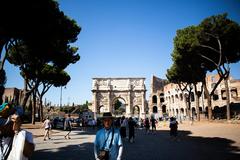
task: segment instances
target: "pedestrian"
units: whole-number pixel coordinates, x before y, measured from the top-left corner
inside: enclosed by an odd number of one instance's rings
[[[170,120],[169,129],[170,127],[170,137],[174,140],[176,140],[177,135],[178,123],[174,117],[171,117]]]
[[[96,134],[94,145],[94,155],[96,160],[121,160],[123,148],[122,140],[120,134],[119,129],[113,127],[112,122],[113,124],[113,118],[111,113],[109,112],[105,112],[102,117],[103,123],[103,127],[105,128],[100,129]]]
[[[152,116],[150,122],[151,120],[152,132],[152,134],[155,130],[156,132],[156,123],[157,123],[156,119]]]
[[[124,117],[126,116],[122,116],[122,117],[120,121],[120,130],[121,138],[124,139],[126,138],[126,131],[127,123],[128,123],[126,118]]]
[[[71,115],[69,113],[68,116],[65,120],[65,124],[64,127],[65,125],[65,130],[69,132],[63,137],[66,139],[71,139],[70,136],[69,136],[72,129],[71,117],[70,119]]]
[[[21,129],[21,117],[20,117],[23,113],[23,112],[22,108],[18,107],[14,107],[13,104],[5,103],[1,105],[0,106],[0,150],[1,148],[0,156],[1,160],[28,160],[28,159],[32,154],[34,150],[34,145],[33,140],[32,133],[29,132]]]
[[[148,134],[149,132],[150,127],[150,123],[148,118],[145,119],[145,125],[144,123],[146,131],[145,133]]]
[[[83,117],[81,121],[82,125],[82,130],[85,131],[86,131],[86,121]]]
[[[131,143],[135,142],[135,132],[136,122],[131,118],[133,117],[130,117],[128,122],[129,132],[129,142]]]
[[[121,117],[118,117],[114,122],[114,124],[116,128],[120,128],[120,125]]]
[[[49,141],[51,139],[50,136],[51,124],[51,120],[50,122],[49,117],[48,115],[43,123],[42,128],[43,126],[45,131],[43,140],[46,141],[46,137],[48,137]]]

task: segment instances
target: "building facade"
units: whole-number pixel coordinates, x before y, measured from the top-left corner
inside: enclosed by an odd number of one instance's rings
[[[102,112],[110,112],[114,113],[115,109],[114,105],[117,101],[121,101],[123,104],[124,113],[125,116],[130,116],[145,117],[146,110],[147,106],[146,95],[145,78],[93,78],[92,83],[92,95],[93,97],[92,110],[95,114],[95,117]]]
[[[5,88],[4,93],[2,97],[3,102],[12,102],[17,105],[19,105],[23,96],[23,91],[19,89],[15,88]]]
[[[154,114],[160,117],[164,117],[164,114],[169,115],[167,116],[183,117],[187,116],[188,110],[187,108],[188,104],[186,98],[188,94],[187,90],[182,91],[177,84],[170,83],[166,84],[164,83],[167,81],[153,76],[151,86],[151,92],[149,100],[150,114]],[[223,80],[218,86],[215,91],[212,97],[212,107],[213,113],[218,111],[226,105],[226,93],[225,84]],[[228,83],[230,94],[230,103],[233,107],[234,104],[240,104],[240,80],[234,80],[231,76],[228,81]],[[208,111],[207,101],[206,97],[203,91],[199,99],[199,111],[203,119]],[[207,87],[210,92],[213,89],[219,79],[219,75],[208,75],[206,78]],[[197,110],[196,107],[196,95],[192,89],[190,100],[191,105],[190,114],[192,116],[196,115]],[[201,83],[197,83],[197,89],[200,93],[201,89]],[[157,84],[162,84],[165,86],[159,85]]]

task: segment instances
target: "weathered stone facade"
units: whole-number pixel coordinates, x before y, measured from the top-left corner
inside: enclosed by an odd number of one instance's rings
[[[186,91],[182,92],[177,84],[170,83],[165,85],[166,80],[161,79],[154,76],[152,78],[150,98],[149,101],[150,114],[155,114],[159,117],[162,117],[164,113],[170,116],[182,117],[187,115],[187,103],[185,98],[189,93]],[[226,93],[224,81],[222,81],[218,86],[214,93],[215,93],[212,99],[212,109],[214,110],[222,107],[226,105]],[[228,83],[230,94],[230,103],[235,104],[240,103],[240,80],[235,80],[230,76]],[[204,117],[204,115],[207,111],[207,100],[203,93],[199,99],[199,111],[202,117]],[[207,89],[211,90],[217,82],[220,76],[217,75],[209,75],[206,77]],[[195,114],[197,112],[196,107],[196,96],[192,90],[191,107],[191,113]],[[198,91],[201,91],[201,85],[200,82],[197,86]]]
[[[15,88],[5,88],[4,93],[2,98],[3,102],[13,102],[18,105],[19,105],[21,100],[23,96],[23,94],[22,90]]]
[[[113,105],[116,100],[116,99],[120,99],[124,101],[126,108],[126,116],[131,116],[138,110],[139,115],[137,116],[140,117],[145,117],[145,111],[147,107],[146,99],[146,95],[145,78],[93,78],[92,83],[92,90],[93,100],[92,109],[95,114],[99,114],[101,112],[111,112],[115,111]]]

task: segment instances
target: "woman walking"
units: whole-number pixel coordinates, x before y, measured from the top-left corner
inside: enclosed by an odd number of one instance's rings
[[[44,139],[42,140],[46,141],[46,137],[48,137],[48,139],[51,139],[50,136],[51,123],[48,116],[47,116],[45,121],[44,122],[42,126],[43,126],[45,130]]]

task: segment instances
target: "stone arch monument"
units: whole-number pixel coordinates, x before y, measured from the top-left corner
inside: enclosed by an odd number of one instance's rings
[[[125,116],[129,117],[130,116],[137,116],[141,118],[145,118],[145,113],[147,105],[146,96],[145,78],[93,78],[92,81],[92,93],[93,99],[92,108],[95,115],[95,117],[101,112],[113,112],[114,109],[113,104],[115,100],[119,98],[123,101],[126,108],[125,112]]]

